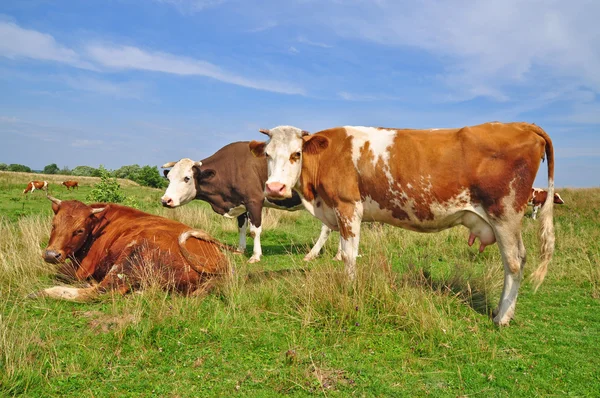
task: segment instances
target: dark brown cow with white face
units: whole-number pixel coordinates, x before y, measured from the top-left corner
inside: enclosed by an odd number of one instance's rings
[[[536,219],[538,211],[543,205],[546,201],[548,194],[546,190],[539,188],[532,188],[530,196],[528,201],[528,205],[532,206],[532,219]],[[563,200],[558,193],[555,192],[553,202],[556,204],[564,204]]]
[[[342,239],[342,253],[349,276],[353,278],[360,235],[360,224],[364,221],[380,221],[418,232],[434,232],[462,224],[470,230],[468,244],[472,245],[476,238],[480,240],[480,251],[497,241],[503,260],[505,273],[504,287],[494,319],[495,324],[507,325],[513,316],[525,261],[525,249],[521,235],[521,223],[534,180],[542,159],[548,157],[549,198],[554,194],[554,154],[550,138],[540,127],[526,123],[494,123],[454,129],[403,130],[366,127],[339,127],[308,135],[298,128],[287,126],[261,131],[269,136],[268,142],[251,142],[250,147],[255,156],[267,156],[269,175],[265,188],[266,196],[273,198],[289,197],[293,189],[299,192],[307,209],[331,228],[340,231]],[[554,237],[552,200],[547,200],[541,212],[541,262],[534,275],[538,287],[545,275],[554,250]]]
[[[239,250],[243,252],[246,247],[246,232],[248,215],[250,220],[250,232],[254,240],[253,254],[248,262],[252,263],[260,261],[262,250],[260,242],[263,206],[291,211],[295,211],[304,208],[298,194],[294,193],[288,198],[274,200],[265,198],[264,185],[267,178],[267,165],[265,159],[253,156],[248,150],[249,141],[232,143],[220,149],[213,155],[201,161],[194,161],[187,158],[165,164],[161,167],[172,169],[169,171],[165,170],[165,175],[169,180],[169,184],[162,198],[163,206],[173,208],[186,204],[195,199],[199,199],[208,202],[216,213],[229,218],[237,217],[239,232]],[[310,260],[317,257],[330,232],[329,228],[323,224],[318,240],[304,260]]]
[[[153,275],[164,288],[189,293],[206,288],[214,276],[226,273],[228,269],[228,260],[221,250],[226,247],[202,231],[196,230],[176,221],[145,213],[135,209],[116,204],[99,203],[88,205],[75,200],[63,201],[50,197],[54,215],[49,243],[42,256],[46,262],[64,264],[68,258],[72,262],[75,279],[82,281],[92,278],[99,282],[96,286],[85,288],[57,286],[43,290],[35,295],[62,299],[83,301],[94,298],[101,293],[112,290],[124,294],[139,287],[145,276]],[[188,240],[192,236],[198,239]]]
[[[25,194],[29,193],[27,192],[31,192],[33,193],[36,189],[38,190],[42,190],[47,191],[48,187],[48,183],[47,181],[43,181],[33,180],[28,183],[27,186],[23,192]]]
[[[68,189],[66,190],[78,188],[78,181],[70,180],[66,180],[68,181],[65,181],[61,184],[63,185]]]

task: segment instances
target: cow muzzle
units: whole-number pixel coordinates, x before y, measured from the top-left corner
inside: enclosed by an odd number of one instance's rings
[[[163,197],[161,201],[163,206],[163,207],[174,208],[175,206],[173,199],[168,197]]]
[[[291,197],[291,190],[287,189],[286,185],[278,182],[274,182],[268,183],[266,185],[265,193],[268,198],[276,199],[287,198]]]
[[[43,257],[44,261],[54,264],[64,261],[63,254],[60,252],[53,250],[47,250],[49,249],[45,250],[42,257]]]

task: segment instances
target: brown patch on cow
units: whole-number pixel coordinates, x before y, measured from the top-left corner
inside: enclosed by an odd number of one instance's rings
[[[254,156],[258,157],[262,157],[265,153],[264,154],[266,143],[267,142],[261,142],[253,140],[248,144],[251,152]]]

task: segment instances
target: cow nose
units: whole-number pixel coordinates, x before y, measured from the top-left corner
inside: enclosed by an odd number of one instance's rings
[[[170,198],[162,198],[162,205],[165,207],[173,207],[173,200]]]
[[[45,250],[44,253],[43,257],[46,262],[53,263],[57,263],[61,261],[61,253],[58,252],[54,250]]]
[[[266,186],[266,190],[268,195],[283,196],[284,191],[286,187],[285,184],[283,184],[278,182],[274,182],[272,183],[267,183]]]

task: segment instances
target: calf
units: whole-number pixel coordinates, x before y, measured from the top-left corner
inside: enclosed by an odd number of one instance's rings
[[[530,196],[528,200],[528,205],[533,206],[532,215],[532,219],[536,219],[538,211],[543,205],[546,201],[548,193],[546,190],[539,188],[532,188]],[[553,202],[556,204],[564,204],[563,200],[558,193],[555,192]]]
[[[265,158],[255,158],[248,150],[249,142],[235,142],[220,149],[213,155],[201,161],[195,161],[185,158],[178,161],[166,163],[162,167],[172,169],[163,171],[165,176],[170,182],[162,199],[163,206],[173,208],[186,204],[195,199],[199,199],[208,202],[216,213],[229,218],[237,217],[239,232],[239,250],[244,251],[246,247],[246,230],[249,215],[251,235],[254,239],[253,254],[248,262],[252,263],[260,261],[262,250],[260,242],[263,206],[291,211],[304,208],[297,192],[284,199],[265,199],[263,191],[267,175],[267,166]],[[318,241],[304,259],[309,260],[317,257],[330,232],[329,228],[323,224]]]
[[[250,150],[257,156],[266,156],[268,163],[268,177],[265,187],[266,197],[275,199],[290,198],[294,189],[299,193],[306,208],[330,228],[340,231],[343,257],[348,275],[354,279],[361,221],[379,221],[419,232],[434,232],[462,224],[470,230],[468,244],[472,245],[477,237],[480,242],[480,252],[488,245],[498,242],[504,265],[504,286],[498,307],[494,313],[494,323],[506,326],[513,316],[525,261],[525,249],[521,235],[521,224],[532,185],[542,159],[547,156],[548,167],[549,199],[554,195],[554,154],[550,137],[538,126],[525,123],[499,123],[495,122],[465,128],[419,130],[364,127],[337,127],[310,135],[295,127],[283,126],[260,131],[270,137],[267,142],[250,142]],[[537,287],[543,280],[554,249],[553,204],[551,199],[546,201],[541,213],[540,237],[541,245],[541,263],[533,275]]]
[[[78,190],[78,181],[70,180],[66,180],[68,181],[65,181],[61,184],[63,185],[68,189],[66,190],[77,188]]]
[[[48,182],[46,181],[41,181],[33,180],[28,183],[26,189],[22,192],[25,194],[29,193],[27,192],[31,192],[33,193],[36,189],[41,190],[43,190],[47,191],[48,187]]]
[[[186,293],[201,292],[208,287],[212,277],[226,273],[228,266],[227,258],[220,250],[227,247],[215,240],[202,231],[194,230],[181,223],[117,204],[99,203],[88,205],[75,200],[63,201],[50,197],[54,214],[50,238],[47,248],[42,252],[45,262],[64,264],[67,259],[71,260],[76,279],[82,281],[92,278],[100,283],[92,287],[80,288],[57,286],[43,290],[32,296],[45,296],[62,299],[83,301],[91,299],[106,291],[114,291],[123,294],[142,285],[145,276],[151,275],[166,289],[172,289]],[[188,240],[192,236],[197,239]]]

